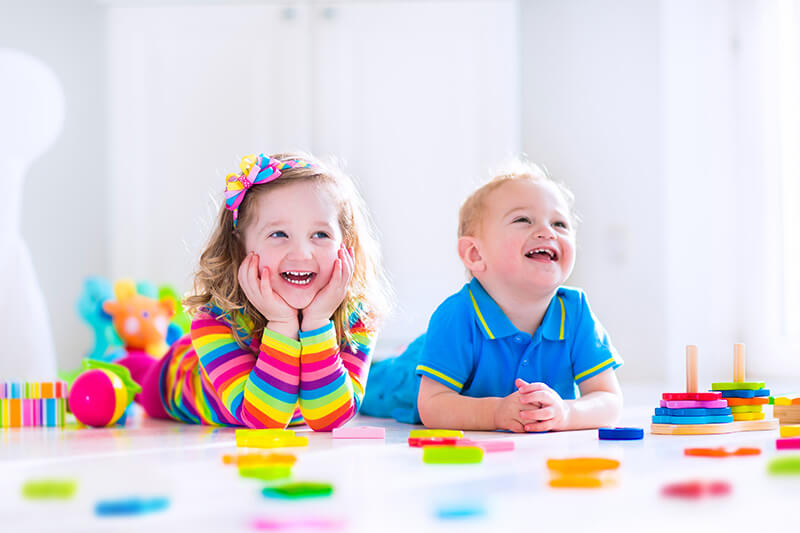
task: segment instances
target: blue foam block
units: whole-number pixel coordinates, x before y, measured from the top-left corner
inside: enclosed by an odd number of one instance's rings
[[[733,415],[709,416],[693,416],[689,417],[685,416],[659,416],[657,415],[652,417],[652,422],[662,424],[676,424],[680,425],[697,424],[708,424],[733,422]]]
[[[719,408],[660,408],[655,408],[655,415],[664,416],[678,416],[682,417],[705,416],[710,416],[731,415],[731,411],[729,407]]]
[[[95,514],[99,516],[121,516],[138,515],[161,511],[165,509],[169,506],[169,500],[163,497],[149,498],[139,498],[135,497],[115,500],[102,500],[97,502],[95,506]]]
[[[720,391],[722,394],[722,398],[749,398],[766,396],[770,395],[770,389],[758,389],[756,390],[738,390]]]
[[[644,432],[642,428],[626,427],[607,427],[605,428],[599,428],[598,435],[600,440],[638,440],[643,439]]]

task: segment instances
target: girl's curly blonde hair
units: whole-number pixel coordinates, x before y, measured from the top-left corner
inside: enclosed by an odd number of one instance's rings
[[[278,179],[267,183],[254,185],[248,190],[240,205],[237,227],[234,227],[232,214],[222,202],[217,217],[217,224],[201,257],[194,278],[194,293],[184,298],[184,304],[191,315],[215,306],[223,311],[223,319],[228,322],[238,344],[247,349],[241,329],[244,325],[256,339],[260,337],[267,323],[265,318],[248,300],[238,282],[238,269],[246,255],[242,232],[254,218],[253,207],[258,196],[293,183],[308,182],[327,186],[337,204],[338,220],[342,233],[344,246],[352,248],[355,261],[353,274],[345,298],[334,313],[333,318],[338,342],[354,342],[349,333],[349,317],[353,312],[369,328],[374,329],[390,308],[390,290],[382,266],[380,250],[373,226],[364,202],[351,178],[333,164],[327,165],[310,155],[301,153],[281,153],[268,156],[272,159],[310,163],[311,166],[290,168],[283,171]]]

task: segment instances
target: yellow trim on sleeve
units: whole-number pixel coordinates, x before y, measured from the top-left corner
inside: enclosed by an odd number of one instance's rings
[[[459,388],[459,390],[463,388],[463,384],[443,374],[442,373],[431,368],[423,365],[418,365],[415,370],[421,370],[425,372],[429,373],[442,379],[454,385]]]
[[[561,307],[562,314],[561,318],[560,331],[560,335],[559,340],[564,340],[564,333],[565,313],[565,309],[563,301],[563,300],[560,296],[558,297]]]
[[[612,357],[589,369],[581,373],[574,378],[576,382],[583,377],[590,374],[595,371],[607,365],[612,364],[616,361],[613,356]]]
[[[478,317],[486,331],[491,339],[496,339],[486,323],[478,306],[473,294],[472,293],[471,289],[468,289],[474,307]]]

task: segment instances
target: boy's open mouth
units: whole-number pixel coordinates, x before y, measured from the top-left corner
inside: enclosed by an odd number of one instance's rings
[[[544,247],[538,247],[532,249],[525,253],[526,257],[542,261],[558,261],[558,253],[554,250],[550,248]]]
[[[288,271],[281,273],[281,277],[287,281],[293,284],[298,285],[306,285],[310,283],[315,275],[315,273],[311,272],[304,272]]]

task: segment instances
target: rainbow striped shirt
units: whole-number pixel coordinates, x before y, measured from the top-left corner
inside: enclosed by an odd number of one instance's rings
[[[363,398],[375,335],[352,313],[348,325],[354,343],[337,345],[333,322],[319,329],[299,333],[299,341],[265,329],[260,339],[253,338],[245,324],[238,324],[249,349],[244,349],[236,343],[230,326],[223,318],[219,309],[213,308],[207,312],[198,312],[192,320],[190,331],[171,346],[161,366],[161,396],[166,410],[173,418],[190,423],[258,428],[280,428],[303,422],[316,431],[329,431],[344,424],[356,414]]]

